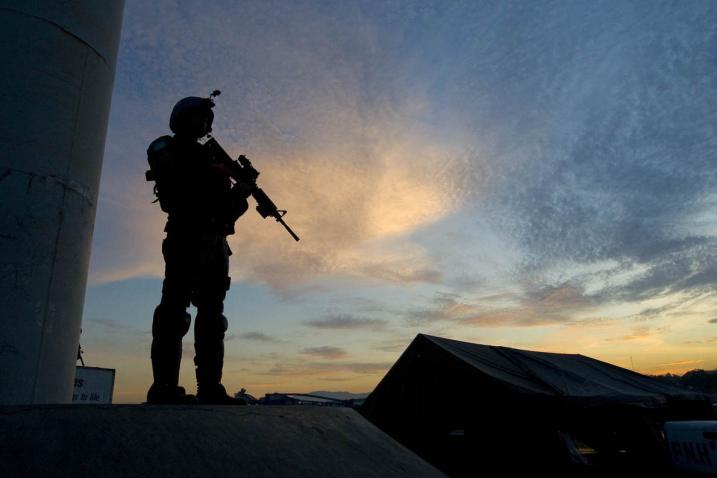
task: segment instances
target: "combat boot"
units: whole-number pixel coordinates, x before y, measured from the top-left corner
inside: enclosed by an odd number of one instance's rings
[[[184,388],[180,386],[165,385],[154,383],[150,388],[147,394],[147,404],[196,404],[197,400],[195,396],[190,394],[187,394]]]
[[[234,398],[227,394],[225,387],[221,383],[224,354],[223,337],[228,325],[226,319],[221,313],[222,307],[220,305],[213,310],[203,307],[199,307],[195,328],[195,358],[197,386],[197,400],[199,404],[216,405],[247,405],[246,400]]]
[[[235,398],[228,395],[224,386],[220,383],[214,384],[204,384],[198,383],[197,402],[202,405],[247,405],[246,399],[240,398]]]

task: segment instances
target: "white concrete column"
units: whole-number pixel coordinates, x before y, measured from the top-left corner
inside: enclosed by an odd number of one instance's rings
[[[0,79],[0,404],[70,403],[95,212],[123,9],[125,0],[0,0],[0,60],[2,64]]]

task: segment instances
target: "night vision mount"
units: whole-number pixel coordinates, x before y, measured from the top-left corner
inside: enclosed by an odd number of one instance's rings
[[[211,94],[209,96],[209,98],[208,98],[212,105],[213,107],[214,105],[214,99],[220,95],[222,91],[218,90],[213,90]]]

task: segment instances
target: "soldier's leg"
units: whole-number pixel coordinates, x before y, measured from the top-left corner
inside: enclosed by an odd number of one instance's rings
[[[202,262],[200,279],[192,299],[197,308],[197,316],[195,322],[195,360],[198,389],[197,397],[200,402],[207,403],[234,403],[233,399],[227,396],[225,390],[221,384],[224,354],[224,346],[223,339],[228,326],[227,320],[223,313],[223,302],[230,283],[228,272],[229,249],[225,239],[220,236],[207,245],[207,254]]]
[[[151,355],[154,383],[148,394],[147,400],[151,403],[160,403],[185,402],[184,391],[178,384],[182,350],[182,338],[189,330],[191,319],[186,310],[190,303],[192,287],[192,277],[194,266],[189,249],[191,245],[179,238],[168,237],[164,240],[162,248],[165,261],[165,278],[163,283],[161,303],[155,309],[152,327],[153,340],[151,350]]]
[[[206,304],[201,306],[197,305],[198,309],[195,324],[195,360],[198,390],[221,383],[224,355],[224,347],[223,340],[228,325],[226,317],[222,313],[222,307],[218,304]]]

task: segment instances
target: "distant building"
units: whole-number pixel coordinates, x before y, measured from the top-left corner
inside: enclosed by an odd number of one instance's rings
[[[297,393],[268,393],[262,398],[258,400],[258,403],[264,405],[303,405],[318,406],[341,407],[350,407],[354,408],[359,406],[363,402],[364,398],[356,399],[342,399],[311,394]]]
[[[241,388],[236,394],[235,392],[234,398],[239,399],[243,399],[248,404],[254,404],[258,403],[258,401],[255,397],[250,394],[247,393],[245,388]]]

